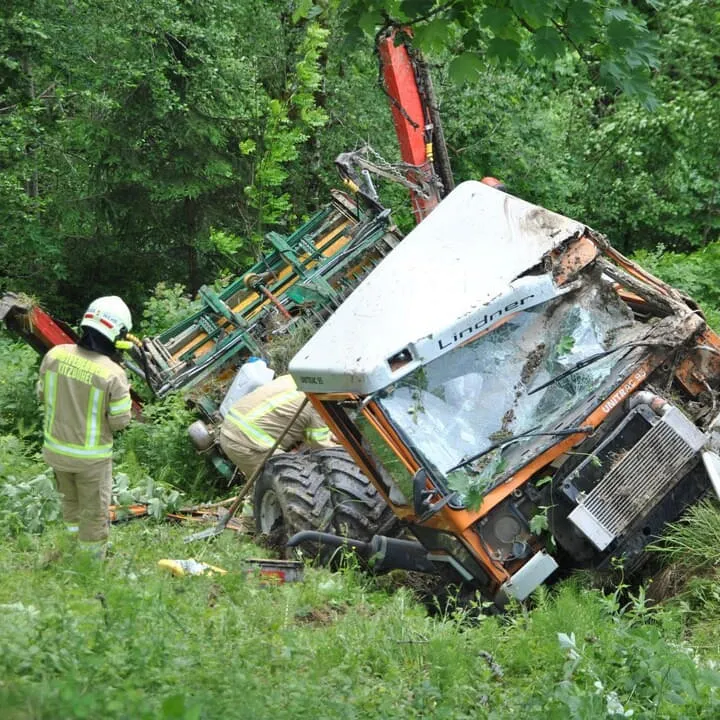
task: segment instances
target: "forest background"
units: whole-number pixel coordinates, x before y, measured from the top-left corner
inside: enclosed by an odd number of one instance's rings
[[[338,153],[368,144],[389,162],[399,158],[387,100],[379,83],[372,33],[389,17],[410,23],[431,67],[456,181],[493,175],[504,179],[513,194],[592,225],[625,252],[646,251],[653,270],[667,253],[702,253],[702,259],[670,256],[673,278],[712,304],[720,299],[706,279],[709,266],[718,267],[720,121],[718,5],[710,0],[686,0],[592,3],[582,0],[429,2],[425,0],[392,0],[368,2],[246,0],[74,2],[9,0],[0,12],[0,290],[25,291],[66,321],[79,317],[89,297],[122,294],[137,315],[159,282],[172,289],[179,282],[191,296],[201,285],[243,269],[262,252],[265,231],[288,232],[329,200],[329,189],[340,185],[332,162]],[[388,186],[382,193],[401,227],[411,227],[406,191]]]

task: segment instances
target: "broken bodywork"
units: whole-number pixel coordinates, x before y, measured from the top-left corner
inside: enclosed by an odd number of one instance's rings
[[[720,339],[708,328],[694,303],[615,252],[605,238],[581,224],[471,181],[456,188],[350,297],[292,361],[291,371],[391,508],[424,547],[424,557],[500,601],[509,595],[522,599],[561,565],[603,567],[619,556],[631,567],[641,563],[645,545],[710,486],[709,478],[718,462],[714,453],[715,394],[720,380]]]

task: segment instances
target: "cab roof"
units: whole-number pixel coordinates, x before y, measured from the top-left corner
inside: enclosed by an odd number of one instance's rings
[[[461,183],[416,227],[355,290],[291,361],[289,369],[300,389],[309,392],[348,392],[366,395],[381,389],[416,368],[419,362],[407,362],[399,370],[388,361],[399,353],[412,354],[412,348],[452,327],[464,318],[477,317],[488,304],[512,290],[511,283],[528,270],[537,266],[549,251],[586,230],[582,224],[475,181]]]

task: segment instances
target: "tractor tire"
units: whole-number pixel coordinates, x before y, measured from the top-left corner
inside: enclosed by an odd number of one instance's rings
[[[397,523],[391,510],[366,477],[342,448],[310,452],[278,455],[268,461],[254,488],[254,513],[257,533],[266,536],[270,544],[278,548],[297,532],[308,530],[331,533],[367,542],[375,534],[393,532]]]
[[[312,452],[311,456],[322,468],[330,494],[330,500],[332,508],[332,532],[341,536],[368,542],[375,534],[392,535],[397,534],[399,524],[392,511],[385,501],[347,452],[341,447]]]

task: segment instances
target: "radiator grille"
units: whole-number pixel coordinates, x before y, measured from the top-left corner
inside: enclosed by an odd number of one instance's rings
[[[705,437],[677,408],[672,408],[627,452],[568,517],[601,551],[605,548],[667,493],[676,484],[681,469],[705,443]]]

